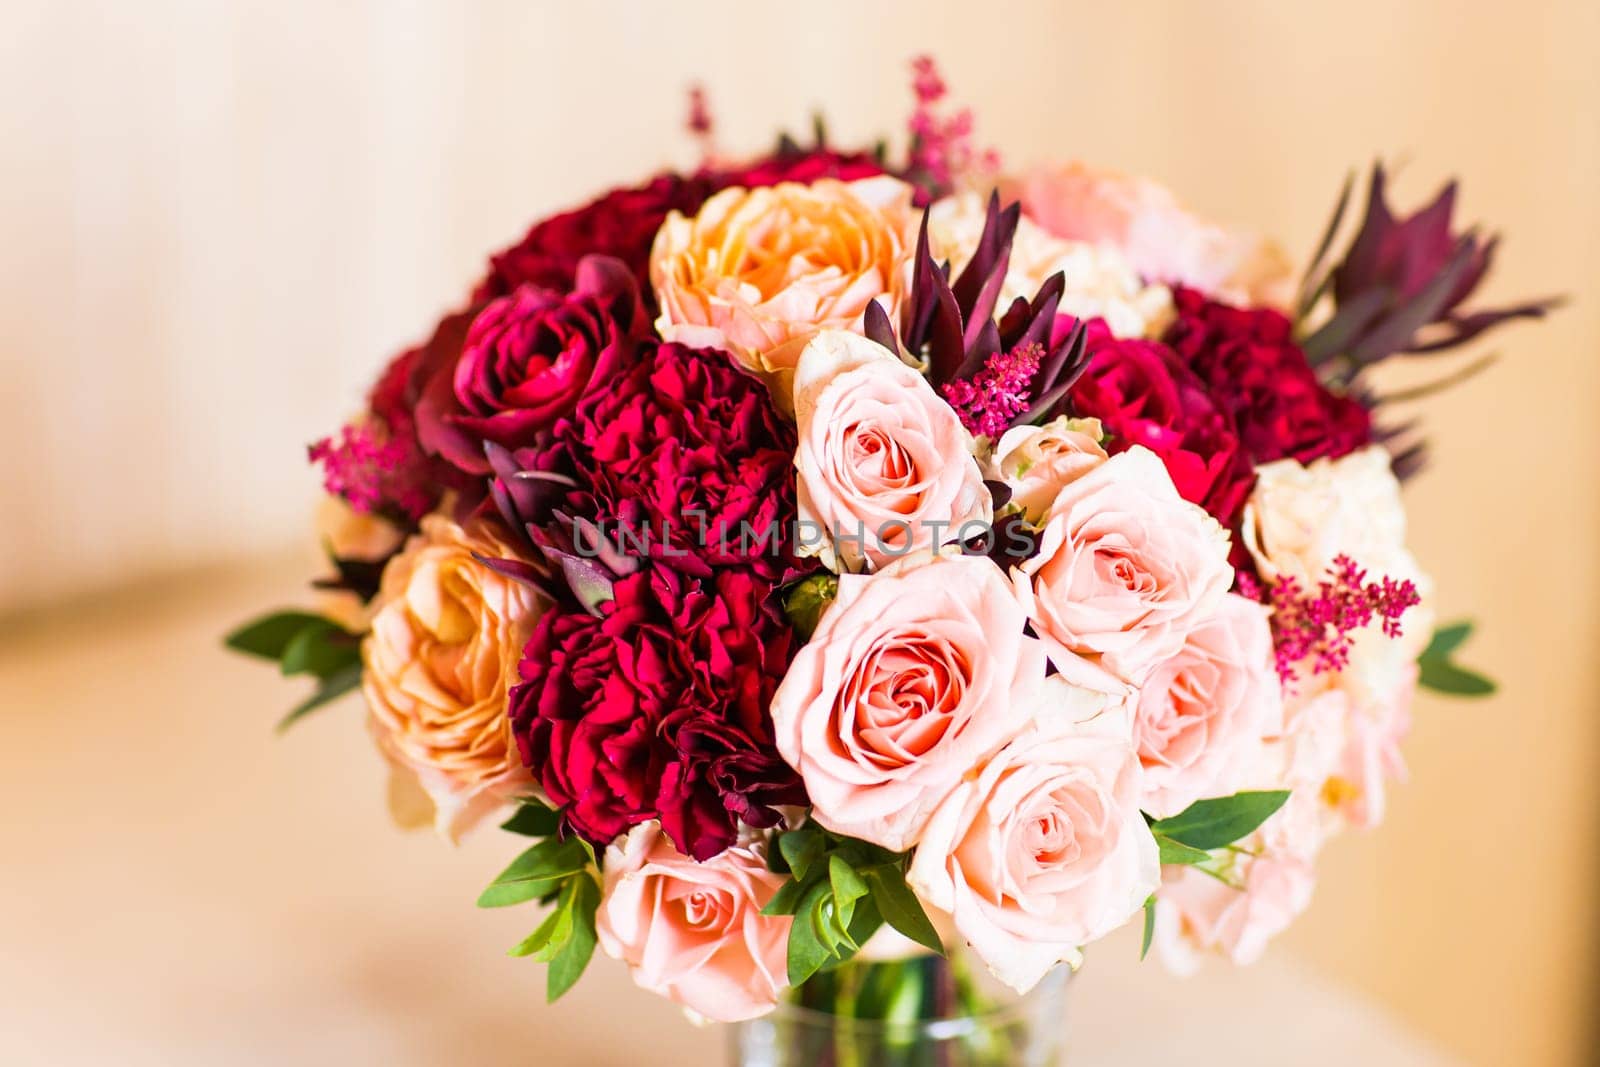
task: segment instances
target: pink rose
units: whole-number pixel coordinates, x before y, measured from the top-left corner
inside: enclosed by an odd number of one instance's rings
[[[1316,880],[1310,859],[1290,853],[1270,853],[1257,856],[1233,855],[1230,876],[1238,888],[1190,867],[1165,867],[1159,892],[1156,939],[1164,963],[1177,973],[1193,973],[1206,953],[1220,953],[1241,966],[1259,959],[1269,940],[1286,927],[1308,907]]]
[[[1041,691],[1065,706],[1039,706],[1034,726],[986,762],[977,776],[964,780],[933,816],[912,861],[907,881],[932,906],[950,914],[956,930],[999,980],[1024,993],[1060,961],[1077,961],[1080,947],[1111,932],[1136,914],[1160,880],[1158,849],[1139,810],[1140,767],[1125,734],[1125,718],[1109,711],[1085,719],[1085,704],[1104,708],[1108,698],[1054,678]]]
[[[773,700],[772,714],[779,752],[801,775],[818,821],[829,828],[899,851],[915,845],[934,809],[969,771],[1025,727],[1028,715],[1021,696],[1044,680],[1045,664],[1042,646],[1024,633],[1026,618],[1008,593],[1002,572],[983,556],[911,557],[873,576],[841,575],[837,598],[826,611],[811,641],[801,649]]]
[[[1186,285],[1239,304],[1285,304],[1292,296],[1292,266],[1274,244],[1229,231],[1188,211],[1167,188],[1149,179],[1093,169],[1080,163],[1037,167],[1013,182],[1007,192],[1021,201],[1025,215],[1054,235],[1119,250],[1145,279]]]
[[[1325,782],[1321,793],[1323,800],[1351,825],[1363,829],[1374,828],[1382,822],[1386,810],[1387,784],[1390,780],[1405,781],[1407,769],[1400,747],[1411,727],[1411,705],[1415,692],[1418,669],[1414,661],[1407,664],[1394,680],[1393,690],[1382,699],[1353,705],[1345,721],[1344,745],[1334,772]]]
[[[1030,522],[1041,522],[1062,488],[1106,460],[1107,455],[1100,443],[1104,435],[1098,419],[1073,419],[1061,416],[1044,425],[1020,425],[1007,430],[995,444],[992,457],[993,475],[1013,489],[1011,502],[1021,507]]]
[[[630,965],[636,984],[717,1022],[738,1022],[771,1011],[786,983],[787,940],[792,918],[761,915],[784,879],[768,870],[761,845],[742,842],[701,863],[679,853],[654,822],[638,826],[607,849],[604,860],[604,898],[595,918],[598,941],[605,953]]]
[[[1143,810],[1160,819],[1177,814],[1198,799],[1229,795],[1248,786],[1250,769],[1258,763],[1264,736],[1282,732],[1282,693],[1274,667],[1272,639],[1266,609],[1256,602],[1233,594],[1224,597],[1219,612],[1191,632],[1179,653],[1157,666],[1140,688],[1134,719],[1134,739],[1144,770]]]
[[[992,500],[972,451],[972,440],[955,412],[916,371],[878,344],[851,333],[826,330],[805,346],[796,368],[793,393],[799,440],[796,458],[802,553],[820,554],[828,565],[852,571],[879,567],[900,556],[983,533],[992,519]]]
[[[1134,446],[1062,488],[1040,533],[1038,554],[1012,573],[1015,590],[1058,670],[1079,684],[1114,688],[1118,681],[1140,684],[1157,665],[1178,653],[1190,633],[1217,610],[1233,581],[1227,532],[1199,507],[1181,499],[1160,459],[1143,447]]]

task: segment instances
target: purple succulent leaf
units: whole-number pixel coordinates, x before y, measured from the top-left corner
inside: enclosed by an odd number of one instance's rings
[[[999,328],[993,320],[984,320],[972,345],[966,347],[966,354],[952,377],[959,379],[969,378],[981,371],[991,356],[998,354],[1002,349]]]
[[[964,344],[961,315],[955,297],[942,278],[934,294],[936,310],[928,343],[929,376],[935,385],[951,381],[958,373],[958,368],[963,365]]]
[[[988,490],[991,496],[993,508],[997,511],[1008,504],[1013,495],[1013,488],[1002,481],[986,479],[983,484]]]
[[[1439,338],[1411,346],[1404,351],[1410,354],[1422,354],[1438,352],[1467,343],[1488,330],[1508,321],[1523,318],[1538,319],[1568,303],[1565,296],[1557,296],[1535,300],[1509,308],[1480,311],[1446,320],[1447,332]]]
[[[899,346],[888,314],[877,300],[869,302],[863,317],[863,331],[865,336],[898,356]]]
[[[532,565],[520,560],[505,558],[491,557],[478,553],[474,553],[474,558],[494,572],[515,581],[533,588],[548,599],[555,600],[554,592],[547,582],[546,576]]]
[[[601,605],[614,599],[614,582],[609,572],[597,562],[570,555],[563,555],[559,561],[567,586],[584,609],[596,617],[602,617]]]
[[[1347,354],[1357,367],[1369,366],[1408,347],[1422,328],[1435,320],[1445,311],[1461,277],[1472,267],[1477,248],[1472,237],[1463,237],[1448,265],[1429,282],[1415,297],[1377,322],[1374,328],[1349,348]]]
[[[1382,288],[1366,291],[1338,306],[1334,314],[1314,332],[1302,341],[1302,348],[1312,366],[1320,366],[1328,360],[1343,353],[1375,323],[1380,319],[1390,300],[1390,293]]]

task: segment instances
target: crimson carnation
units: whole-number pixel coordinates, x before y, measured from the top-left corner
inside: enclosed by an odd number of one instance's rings
[[[1371,413],[1353,398],[1333,393],[1322,384],[1294,339],[1290,319],[1270,308],[1241,309],[1211,300],[1196,290],[1180,288],[1174,292],[1177,317],[1164,338],[1207,386],[1216,403],[1233,418],[1245,450],[1256,464],[1291,458],[1305,464],[1319,458],[1338,458],[1364,446],[1372,440]]]
[[[416,411],[422,444],[460,470],[477,476],[490,473],[485,441],[513,450],[547,443],[558,421],[570,415],[594,378],[608,378],[626,366],[641,339],[651,335],[648,318],[633,277],[619,260],[589,256],[579,264],[571,294],[524,285],[485,306],[470,323],[455,359],[433,366]]]
[[[794,565],[791,534],[796,517],[793,460],[796,447],[795,428],[776,412],[764,383],[740,369],[729,354],[671,344],[645,344],[631,368],[591,390],[563,435],[575,487],[561,510],[596,521],[623,553],[653,557],[691,574],[705,576],[718,566],[749,565],[763,579],[776,580]]]
[[[561,604],[544,614],[528,641],[521,666],[523,682],[511,691],[510,714],[521,755],[572,831],[602,847],[633,826],[656,817],[680,850],[700,861],[711,858],[735,842],[738,821],[761,828],[777,824],[779,806],[806,803],[802,784],[776,752],[767,708],[793,654],[793,631],[765,605],[772,587],[745,570],[725,570],[704,581],[665,567],[648,567],[615,581],[611,598],[592,614]]]
[[[1158,342],[1113,337],[1102,319],[1087,323],[1087,366],[1067,396],[1073,414],[1098,418],[1111,436],[1107,449],[1116,454],[1137,445],[1148,449],[1162,459],[1180,495],[1203,507],[1225,525],[1233,527],[1255,480],[1229,414],[1216,404],[1201,381],[1170,348]]]

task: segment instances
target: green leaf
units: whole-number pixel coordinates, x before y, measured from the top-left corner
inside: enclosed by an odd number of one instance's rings
[[[573,920],[570,909],[563,904],[559,904],[544,919],[535,931],[507,953],[514,957],[532,956],[536,961],[547,962],[571,935]]]
[[[1418,658],[1419,684],[1434,691],[1457,696],[1473,697],[1490,695],[1497,690],[1495,683],[1483,674],[1461,666],[1451,661],[1452,653],[1464,643],[1473,630],[1471,621],[1462,621],[1436,630],[1428,646]]]
[[[291,638],[285,647],[280,662],[280,669],[285,676],[308,674],[320,678],[326,678],[351,665],[360,663],[359,643],[355,636],[332,623],[320,620],[303,628]]]
[[[819,939],[815,926],[806,913],[805,908],[810,902],[813,893],[820,889],[825,894],[829,891],[827,886],[819,883],[808,895],[791,926],[787,946],[787,975],[790,986],[797,988],[819,970],[834,953]]]
[[[769,916],[794,915],[802,898],[809,886],[792,878],[782,884],[777,892],[761,910],[761,914]]]
[[[1231,796],[1198,801],[1176,816],[1154,822],[1151,828],[1157,833],[1191,848],[1205,851],[1224,847],[1250,834],[1283,805],[1290,795],[1286,790],[1235,793]]]
[[[867,895],[871,890],[861,877],[841,855],[835,853],[829,856],[829,877],[835,901],[841,905],[849,905]]]
[[[540,842],[519,855],[480,895],[476,905],[487,908],[515,905],[541,896],[555,888],[555,884],[587,868],[593,855],[583,842],[573,837],[564,841],[551,838]]]
[[[1447,659],[1450,653],[1462,645],[1472,633],[1475,624],[1469,620],[1463,620],[1436,629],[1427,647],[1418,658],[1426,659],[1430,658]]]
[[[827,848],[827,843],[822,835],[814,830],[802,829],[782,834],[778,840],[779,849],[797,879],[806,880],[813,863],[821,859]]]
[[[595,916],[600,900],[599,887],[592,877],[585,873],[572,879],[563,893],[563,901],[559,906],[571,915],[571,929],[563,944],[550,958],[547,979],[547,1000],[554,1003],[578,981],[592,957],[597,942]],[[571,898],[566,897],[570,888]]]
[[[1474,697],[1491,695],[1497,691],[1497,686],[1491,679],[1477,672],[1442,661],[1419,661],[1419,685],[1434,691],[1455,696]]]
[[[810,577],[796,584],[788,590],[784,598],[784,609],[793,627],[803,640],[809,639],[814,632],[823,614],[836,597],[838,588],[838,579],[834,575],[823,574]]]
[[[330,624],[323,617],[302,611],[280,611],[260,617],[235,629],[224,638],[225,646],[234,651],[276,661],[280,660],[292,639],[303,629],[313,624]]]
[[[359,660],[322,679],[314,693],[279,720],[275,728],[278,733],[282,733],[312,711],[343,696],[360,685],[362,674],[362,664]]]
[[[559,814],[538,800],[525,800],[519,809],[505,822],[501,824],[501,829],[523,836],[534,837],[551,837],[558,831],[560,824]]]
[[[1152,943],[1156,919],[1156,898],[1153,894],[1147,898],[1143,906],[1144,914],[1143,930],[1140,957],[1142,962],[1147,956]]]
[[[1155,833],[1155,837],[1160,851],[1160,863],[1164,865],[1170,864],[1179,865],[1192,865],[1202,863],[1212,859],[1209,852],[1191,847],[1175,840],[1161,833]]]
[[[907,884],[902,871],[892,866],[870,867],[861,872],[871,890],[872,900],[885,921],[901,934],[941,956],[945,954],[945,949],[937,931],[914,893]]]

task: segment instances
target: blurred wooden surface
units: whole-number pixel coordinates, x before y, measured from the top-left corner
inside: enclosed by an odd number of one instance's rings
[[[1319,5],[1240,0],[1119,5],[1023,0],[978,7],[958,0],[618,3],[250,0],[8,0],[0,43],[0,466],[0,614],[283,547],[302,535],[315,487],[300,450],[352,408],[378,365],[466,289],[487,251],[513,239],[535,216],[694,153],[680,131],[687,83],[707,83],[727,150],[753,150],[823,107],[844,142],[897,131],[907,105],[905,56],[932,50],[988,139],[1015,161],[1069,153],[1166,180],[1200,210],[1309,249],[1344,171],[1379,154],[1405,160],[1398,193],[1413,203],[1453,172],[1464,179],[1463,212],[1507,233],[1492,296],[1571,292],[1575,301],[1547,325],[1513,328],[1494,342],[1504,361],[1426,408],[1436,464],[1409,492],[1415,551],[1438,580],[1445,617],[1473,613],[1484,625],[1470,658],[1502,681],[1500,697],[1472,705],[1422,701],[1409,751],[1413,774],[1380,833],[1336,842],[1327,856],[1315,907],[1287,940],[1304,957],[1474,1062],[1560,1065],[1592,1060],[1600,739],[1600,492],[1600,301],[1600,7],[1591,0],[1530,0],[1514,5],[1375,0]],[[339,785],[360,745],[330,724],[274,747],[256,727],[275,705],[267,682],[244,668],[206,667],[210,635],[162,662],[136,641],[168,593],[122,604],[126,622],[100,631],[96,675],[73,680],[90,693],[61,752],[6,751],[35,852],[96,878],[62,896],[84,907],[62,975],[92,979],[90,929],[112,946],[122,926],[169,931],[166,959],[220,951],[183,940],[186,896],[202,889],[225,915],[230,878],[255,878],[246,850],[299,803],[304,833],[276,876],[354,913],[369,905],[351,891],[347,856],[362,856],[379,811],[372,781]],[[332,941],[342,917],[284,919],[254,898],[212,931],[231,953],[300,951],[294,939]],[[167,915],[122,915],[99,860],[139,883],[166,885],[173,841],[202,842],[230,869],[174,885]],[[418,841],[392,861],[453,882],[436,900],[401,902],[413,926],[468,897],[498,856],[468,874]],[[7,731],[63,711],[37,691],[0,705]],[[336,845],[304,811],[367,802]],[[115,796],[94,780],[109,765],[130,771]],[[398,983],[395,965],[375,956],[369,984]],[[219,968],[209,998],[235,996]]]
[[[216,633],[295,579],[281,567],[209,583],[205,591],[122,600],[92,615],[6,633],[0,647],[0,826],[0,915],[6,916],[0,963],[0,1062],[12,1067],[258,1067],[386,1064],[390,1067],[708,1067],[720,1061],[722,1031],[694,1028],[668,1003],[634,988],[622,966],[600,956],[569,999],[552,1008],[543,1003],[543,967],[504,954],[537,921],[534,909],[475,910],[475,894],[520,847],[512,836],[490,831],[457,850],[428,834],[407,835],[389,825],[382,802],[383,774],[363,732],[357,699],[325,710],[279,741],[269,729],[290,693],[272,670],[221,653]],[[1137,960],[1137,930],[1098,947],[1072,992],[1069,1063],[1100,1067],[1221,1062],[1238,1067],[1453,1064],[1368,1001],[1281,955],[1252,970],[1217,969],[1185,982]]]

